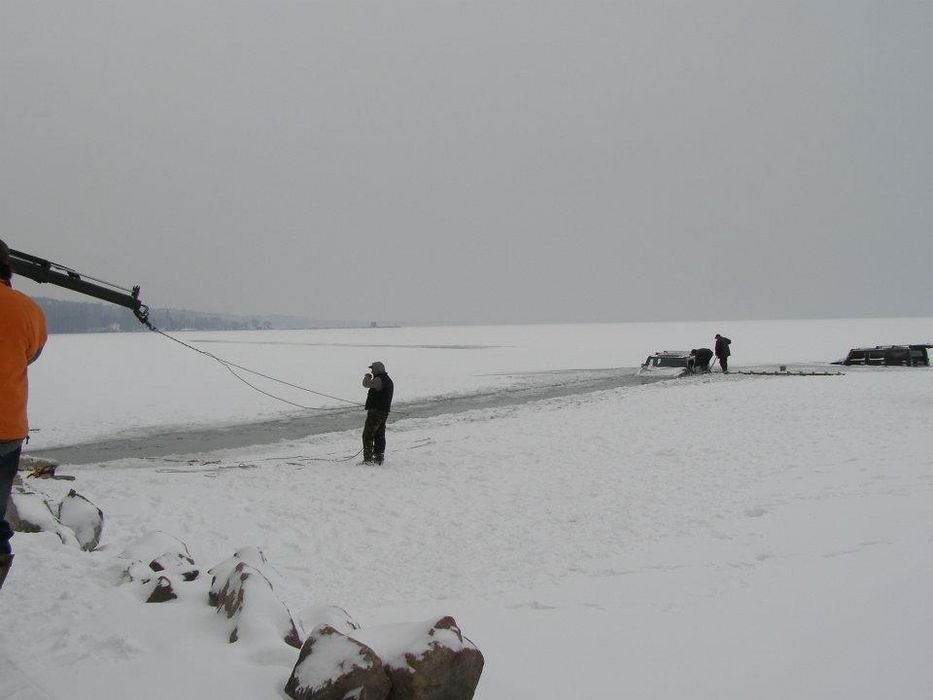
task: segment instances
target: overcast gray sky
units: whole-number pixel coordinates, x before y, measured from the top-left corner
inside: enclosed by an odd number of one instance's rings
[[[247,313],[287,313],[325,319],[471,323],[933,315],[933,3],[838,1],[570,2],[46,2],[7,0],[0,4],[0,235],[11,246],[116,282],[142,285],[144,301],[153,306]],[[22,283],[31,294],[48,288]]]

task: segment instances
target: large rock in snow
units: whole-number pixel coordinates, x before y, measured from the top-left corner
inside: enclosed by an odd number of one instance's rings
[[[191,557],[176,552],[174,553],[166,553],[149,562],[149,568],[155,572],[164,572],[179,576],[185,581],[192,581],[199,577],[200,571]]]
[[[315,629],[308,637],[301,649],[298,660],[285,687],[286,695],[297,700],[344,700],[349,697],[358,700],[386,700],[390,691],[390,682],[381,662],[373,650],[327,625]]]
[[[130,561],[123,574],[123,579],[138,585],[140,594],[146,602],[165,602],[177,598],[179,587],[183,582],[193,580],[198,577],[199,571],[190,555],[185,543],[173,536],[161,531],[153,531],[131,542],[123,551],[120,556]]]
[[[187,581],[196,579],[200,572],[190,554],[186,544],[177,538],[162,531],[154,531],[130,543],[121,554],[121,557],[146,564],[150,572],[163,572],[167,575],[176,575]],[[130,580],[145,578],[139,574],[139,567],[133,563],[127,573]]]
[[[70,528],[75,534],[81,548],[87,551],[92,551],[99,545],[103,524],[103,512],[87,499],[71,489],[58,506],[58,518],[62,525]]]
[[[131,561],[124,570],[122,576],[123,580],[127,582],[140,584],[144,585],[149,583],[155,576],[154,571],[147,565],[140,561]]]
[[[327,625],[344,634],[352,635],[354,631],[359,629],[360,625],[354,620],[346,610],[338,606],[330,605],[313,605],[299,612],[299,618],[304,629],[313,629]]]
[[[24,487],[17,487],[11,494],[6,508],[5,518],[14,531],[28,533],[46,531],[55,533],[61,540],[65,544],[76,547],[81,546],[73,531],[69,528],[62,526],[55,515],[52,507],[46,498],[40,494],[28,490]]]
[[[395,625],[362,629],[353,633],[354,638],[371,648],[379,655],[391,680],[390,700],[470,700],[473,696],[481,675],[484,663],[483,655],[470,640],[464,636],[452,616],[419,623]]]
[[[42,531],[56,531],[59,525],[46,498],[34,492],[15,491],[11,494],[6,511],[5,518],[15,532],[35,533]]]
[[[177,538],[162,531],[154,531],[139,538],[130,543],[119,556],[127,559],[136,560],[148,563],[166,554],[176,554],[191,557],[186,544]]]
[[[159,576],[155,586],[147,599],[146,603],[161,603],[176,599],[177,595],[174,590],[172,583],[166,576]]]
[[[270,567],[264,554],[259,547],[252,546],[239,549],[231,557],[212,567],[207,572],[213,577],[208,595],[208,603],[215,608],[219,605],[219,598],[221,590],[238,564],[245,563],[262,574],[271,584]]]
[[[295,648],[302,647],[300,635],[290,613],[285,605],[275,594],[271,584],[262,573],[244,562],[240,562],[228,576],[218,595],[218,609],[234,622],[228,639],[232,643],[242,639],[256,640],[268,637],[276,638]]]

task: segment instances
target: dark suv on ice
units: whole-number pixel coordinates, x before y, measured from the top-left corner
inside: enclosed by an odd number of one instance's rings
[[[870,348],[854,348],[850,350],[846,358],[832,364],[851,365],[890,366],[930,366],[928,348],[933,347],[933,345],[920,344],[900,345],[878,346]]]

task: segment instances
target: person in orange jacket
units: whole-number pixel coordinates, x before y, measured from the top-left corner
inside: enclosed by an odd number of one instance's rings
[[[12,266],[8,246],[0,239],[0,397],[0,508],[0,588],[14,560],[10,543],[13,531],[5,516],[13,482],[18,469],[22,445],[28,438],[27,404],[28,394],[27,367],[38,358],[47,340],[45,316],[40,307],[28,296],[11,288]]]

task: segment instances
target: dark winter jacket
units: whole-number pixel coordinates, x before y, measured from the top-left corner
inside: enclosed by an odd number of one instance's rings
[[[369,388],[365,405],[365,410],[377,410],[386,413],[390,412],[394,391],[394,383],[387,373],[383,372],[372,377],[368,382],[364,378],[364,385]]]
[[[692,351],[698,365],[705,366],[709,364],[713,356],[713,351],[708,348],[700,348]]]
[[[715,347],[715,354],[717,358],[729,357],[731,353],[729,346],[731,344],[731,340],[723,336],[717,336]]]

